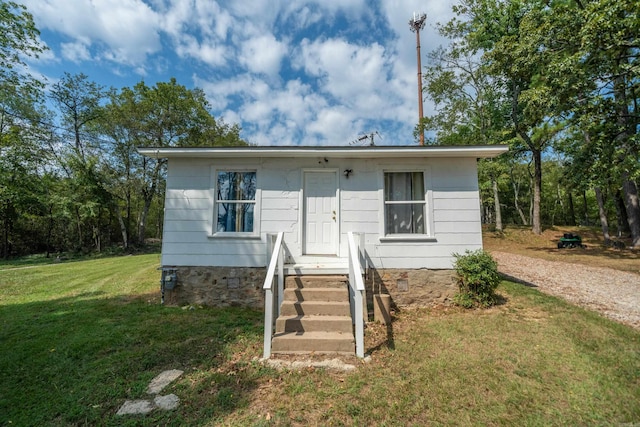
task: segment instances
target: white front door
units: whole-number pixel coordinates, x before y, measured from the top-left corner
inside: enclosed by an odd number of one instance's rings
[[[335,171],[325,172],[304,172],[304,195],[305,217],[304,225],[305,243],[305,254],[314,255],[337,255],[336,243],[337,225],[336,199],[337,183],[337,177]]]

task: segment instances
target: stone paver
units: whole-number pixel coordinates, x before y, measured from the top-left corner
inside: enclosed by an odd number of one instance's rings
[[[178,378],[184,373],[180,370],[168,370],[163,372],[154,378],[150,383],[147,389],[147,394],[157,394],[161,392],[165,387]]]
[[[117,413],[117,415],[147,414],[148,413],[155,409],[155,407],[151,401],[147,400],[141,400],[131,401],[127,400],[120,408]]]
[[[169,370],[163,372],[154,378],[150,383],[147,389],[147,393],[155,396],[153,399],[139,400],[132,401],[128,400],[120,407],[116,414],[123,415],[146,414],[156,409],[167,410],[175,410],[179,405],[180,399],[175,394],[171,394],[164,396],[158,395],[162,390],[172,382],[182,375],[184,371],[178,370]]]
[[[153,402],[159,409],[166,410],[173,410],[177,408],[179,404],[180,400],[175,394],[170,394],[166,396],[156,396]]]

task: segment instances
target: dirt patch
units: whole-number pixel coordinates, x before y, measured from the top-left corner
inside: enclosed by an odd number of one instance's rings
[[[508,226],[503,233],[496,233],[487,231],[483,233],[483,247],[490,252],[497,251],[552,261],[560,261],[568,263],[607,268],[640,274],[640,251],[628,248],[631,242],[628,238],[618,239],[624,243],[625,247],[621,249],[606,246],[600,230],[592,227],[556,227],[545,229],[541,235],[534,235],[528,227]],[[585,248],[570,248],[558,249],[557,244],[564,233],[572,233],[580,235]]]

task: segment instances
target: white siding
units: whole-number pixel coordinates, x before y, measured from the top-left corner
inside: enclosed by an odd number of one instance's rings
[[[339,193],[337,218],[340,236],[338,254],[343,257],[347,254],[346,237],[348,232],[364,233],[368,257],[376,268],[451,268],[452,253],[462,253],[467,249],[475,250],[482,247],[476,159],[401,159],[382,161],[376,160],[311,158],[307,159],[226,159],[217,163],[215,159],[170,159],[168,172],[163,245],[163,265],[222,266],[266,266],[266,234],[284,231],[286,249],[289,261],[302,257],[303,239],[301,221],[302,180],[304,171],[322,169],[337,170],[339,174]],[[432,229],[429,239],[393,241],[380,235],[383,225],[381,184],[384,170],[425,170],[429,195],[428,217]],[[257,185],[260,191],[255,207],[260,209],[259,222],[260,236],[253,238],[212,238],[213,218],[213,180],[210,173],[216,168],[230,169],[235,167],[257,169]],[[347,179],[342,172],[346,169],[352,169],[352,173]]]

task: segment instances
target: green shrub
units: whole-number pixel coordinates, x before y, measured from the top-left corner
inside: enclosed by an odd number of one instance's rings
[[[470,308],[478,306],[483,307],[488,307],[496,304],[498,299],[495,290],[501,281],[496,262],[491,255],[483,250],[470,251],[468,249],[463,255],[455,253],[453,255],[456,260],[454,264],[454,268],[458,278],[459,293],[455,295],[454,300],[455,303],[466,308]]]

